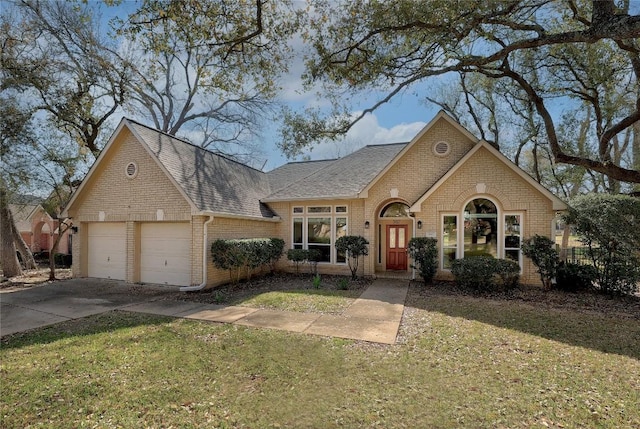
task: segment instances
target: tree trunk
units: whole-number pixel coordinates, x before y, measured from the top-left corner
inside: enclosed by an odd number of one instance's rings
[[[15,222],[13,218],[9,212],[11,217],[9,223],[12,229],[13,238],[16,249],[20,254],[22,258],[23,263],[26,269],[33,269],[37,268],[37,267],[32,251],[28,247],[16,227]]]
[[[23,273],[18,260],[14,241],[12,224],[12,217],[9,211],[8,202],[6,192],[1,186],[0,189],[0,249],[3,275],[8,278],[20,275]]]

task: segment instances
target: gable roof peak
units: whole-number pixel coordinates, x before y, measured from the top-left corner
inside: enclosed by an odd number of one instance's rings
[[[167,137],[184,144],[190,146],[199,151],[203,151],[207,153],[224,159],[230,162],[236,163],[250,169],[264,173],[263,171],[244,163],[237,160],[227,155],[216,152],[195,144],[185,139],[157,129],[126,117],[123,117],[123,121],[139,126],[143,127],[150,131]]]

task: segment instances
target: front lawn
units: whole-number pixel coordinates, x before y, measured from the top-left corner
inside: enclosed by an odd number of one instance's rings
[[[478,428],[581,427],[640,428],[640,316],[622,307],[613,313],[595,310],[597,306],[529,301],[520,297],[483,297],[413,284],[410,290],[397,345],[390,346],[276,331],[120,312],[109,313],[3,338],[0,354],[0,428],[45,427],[212,427],[291,427]]]

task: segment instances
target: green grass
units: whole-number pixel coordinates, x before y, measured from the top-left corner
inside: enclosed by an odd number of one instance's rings
[[[302,312],[313,312],[339,314],[343,312],[361,293],[361,291],[350,291],[307,289],[294,290],[284,291],[273,291],[260,293],[250,297],[228,301],[232,305],[238,305],[259,308],[264,308]]]
[[[68,322],[3,339],[0,355],[0,428],[45,427],[206,427],[322,427],[448,428],[453,427],[566,427],[639,428],[640,422],[640,323],[637,318],[612,316],[557,308],[545,309],[525,302],[421,293],[410,294],[397,346],[388,346],[277,331],[118,312]]]

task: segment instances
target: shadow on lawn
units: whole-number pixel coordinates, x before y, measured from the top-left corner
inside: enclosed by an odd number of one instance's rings
[[[74,319],[27,331],[3,336],[0,341],[0,349],[12,349],[35,345],[43,345],[70,338],[88,336],[141,326],[161,325],[174,320],[176,318],[140,313],[134,313],[117,310],[107,312],[78,319]]]
[[[520,331],[547,339],[603,352],[623,355],[640,360],[640,297],[609,297],[592,294],[567,294],[559,292],[543,292],[539,290],[529,290],[525,287],[507,293],[484,296],[457,289],[451,284],[438,284],[431,287],[413,281],[406,302],[407,306],[489,324],[497,327]]]

